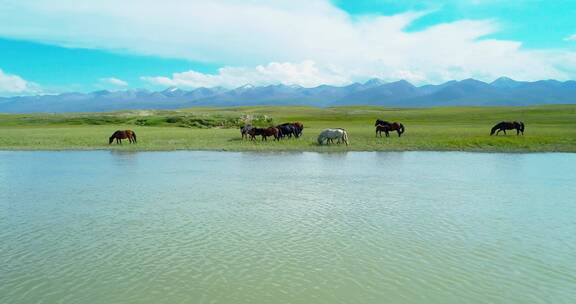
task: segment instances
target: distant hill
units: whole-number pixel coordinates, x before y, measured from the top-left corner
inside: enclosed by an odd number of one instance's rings
[[[258,86],[246,85],[235,89],[213,88],[201,88],[190,90],[171,88],[159,92],[145,90],[99,91],[88,93],[67,93],[56,95],[8,97],[0,98],[0,112],[15,113],[42,112],[92,112],[137,109],[172,109],[199,106],[287,105],[307,105],[323,107],[341,105],[377,105],[399,107],[418,107],[460,105],[481,106],[496,106],[576,103],[576,81],[566,81],[546,80],[531,82],[518,81],[503,77],[489,83],[473,79],[458,81],[451,81],[438,85],[426,85],[417,87],[405,80],[387,83],[379,79],[372,79],[364,83],[356,83],[342,87],[326,85],[309,88],[297,86],[278,85]]]

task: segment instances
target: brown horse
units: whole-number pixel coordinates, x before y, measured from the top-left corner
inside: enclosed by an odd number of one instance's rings
[[[521,132],[521,134],[524,135],[524,123],[522,122],[513,121],[511,122],[507,122],[503,121],[495,125],[491,130],[490,134],[491,136],[495,134],[498,135],[500,131],[503,131],[506,136],[506,130],[510,130],[515,129],[517,133],[518,136]]]
[[[110,143],[111,145],[115,138],[117,144],[121,144],[122,143],[122,139],[128,139],[130,143],[137,143],[136,136],[135,132],[131,130],[116,130],[109,139],[109,145]]]
[[[380,137],[382,137],[381,133],[384,132],[386,137],[389,137],[389,132],[392,131],[397,131],[399,137],[405,132],[405,128],[404,128],[403,124],[395,122],[391,123],[385,124],[380,124],[376,125],[376,136],[380,135]]]
[[[267,142],[267,137],[272,136],[274,136],[275,140],[280,140],[279,131],[277,128],[273,127],[268,127],[270,128],[253,128],[251,129],[247,132],[250,136],[250,140],[255,140],[256,135],[261,135],[263,141],[266,140]]]

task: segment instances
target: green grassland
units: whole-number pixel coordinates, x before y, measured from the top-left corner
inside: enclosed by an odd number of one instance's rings
[[[508,152],[576,152],[576,105],[555,105],[550,106],[516,107],[448,107],[403,109],[361,106],[328,108],[300,107],[275,107],[199,108],[170,111],[129,111],[106,113],[59,114],[0,114],[0,150],[81,150],[102,149],[125,150],[180,150],[279,151],[398,151],[421,150]],[[248,120],[261,127],[292,121],[302,121],[305,127],[302,138],[278,141],[269,140],[265,142],[241,140],[238,127]],[[346,128],[352,144],[347,147],[343,145],[320,146],[316,144],[316,137],[322,129],[332,127]],[[389,138],[375,138],[374,122],[376,118],[404,123],[407,132],[400,138],[393,132]],[[504,120],[520,120],[526,122],[525,136],[516,136],[514,131],[510,131],[507,136],[489,136],[490,129],[495,123]],[[116,129],[134,129],[138,136],[138,144],[108,145],[108,138]]]

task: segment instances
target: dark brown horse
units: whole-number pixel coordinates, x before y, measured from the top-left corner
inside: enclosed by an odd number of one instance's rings
[[[110,143],[111,145],[115,138],[117,144],[121,144],[122,143],[122,139],[128,139],[130,143],[137,143],[136,136],[135,132],[131,130],[116,130],[109,139],[109,145]]]
[[[400,123],[394,122],[392,123],[384,124],[380,124],[376,125],[376,136],[380,135],[381,138],[382,136],[382,132],[384,132],[386,137],[389,137],[389,132],[392,131],[397,131],[399,138],[405,131],[405,127]]]
[[[254,140],[256,136],[260,135],[262,136],[262,140],[266,140],[267,142],[267,137],[272,136],[274,136],[275,140],[280,140],[279,131],[277,128],[273,127],[268,127],[270,128],[253,128],[251,129],[247,132],[250,137],[251,140]]]
[[[287,131],[288,127],[293,130],[289,131],[287,135],[290,137],[293,135],[296,137],[302,136],[302,132],[304,127],[302,123],[300,122],[294,122],[290,123],[284,123],[275,127],[280,128],[280,132],[285,131]],[[282,134],[282,135],[286,135],[287,134]]]
[[[524,135],[524,123],[522,122],[513,121],[511,122],[507,122],[503,121],[495,125],[491,130],[490,134],[491,136],[495,134],[498,135],[502,130],[506,136],[506,130],[511,130],[515,129],[517,133],[517,135],[521,134]]]

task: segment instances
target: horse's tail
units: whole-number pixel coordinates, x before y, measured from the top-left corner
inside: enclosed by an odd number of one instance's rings
[[[349,145],[348,136],[347,132],[344,129],[343,132],[343,140],[347,146]]]
[[[136,134],[135,132],[132,132],[134,143],[137,143],[137,139]]]
[[[403,134],[405,132],[405,128],[403,124],[401,123],[399,123],[400,129],[400,134]]]

